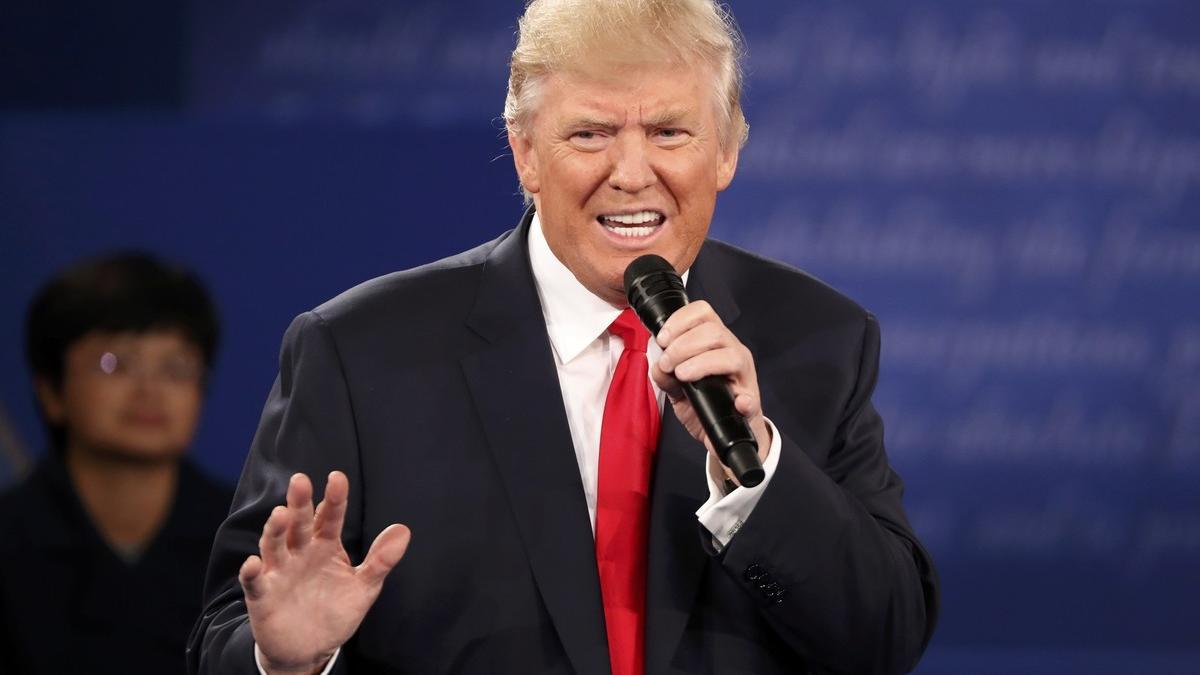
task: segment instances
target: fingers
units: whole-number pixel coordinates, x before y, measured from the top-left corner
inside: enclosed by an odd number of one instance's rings
[[[386,576],[404,555],[411,538],[411,533],[408,527],[400,524],[392,524],[383,530],[376,538],[363,562],[357,567],[357,573],[363,577],[368,584],[381,584]]]
[[[259,556],[251,555],[246,560],[241,567],[239,571],[239,582],[243,589],[245,596],[250,600],[256,600],[262,596],[263,592],[261,580],[260,576],[263,570],[263,561]]]
[[[281,505],[274,508],[264,526],[259,545],[262,562],[266,567],[274,567],[284,564],[289,556],[287,548],[287,534],[290,522],[290,513],[287,507]]]
[[[329,474],[323,501],[317,509],[314,536],[317,538],[336,541],[340,539],[347,507],[349,488],[348,480],[344,473],[338,471],[334,471]]]
[[[735,337],[721,323],[707,322],[695,326],[684,332],[675,334],[663,352],[660,362],[665,358],[664,369],[669,372],[692,356],[709,351],[728,347],[738,344]]]
[[[694,382],[711,375],[728,376],[734,383],[742,383],[753,379],[752,366],[748,361],[748,356],[740,350],[729,348],[722,348],[717,350],[701,352],[688,358],[674,367],[672,374],[677,379],[684,382]],[[667,368],[660,366],[663,370]]]
[[[308,477],[302,473],[295,473],[290,479],[286,497],[287,505],[290,516],[290,524],[287,540],[288,547],[292,550],[299,550],[308,544],[312,537],[314,512],[312,503],[313,487]]]
[[[712,308],[706,301],[698,300],[682,307],[671,315],[657,334],[656,339],[660,346],[665,349],[673,340],[677,336],[706,321],[714,321],[722,323]]]
[[[754,418],[761,414],[761,407],[758,397],[745,393],[739,393],[735,395],[734,403],[735,408],[742,416],[748,419]]]
[[[313,540],[314,536],[329,540],[340,539],[346,508],[348,493],[348,480],[342,472],[336,471],[330,474],[325,499],[316,513],[312,507],[313,486],[308,477],[301,473],[294,474],[289,481],[286,497],[287,506],[276,506],[265,524],[259,543],[262,565],[269,568],[284,564],[292,554],[302,551]]]
[[[701,300],[681,308],[671,316],[657,336],[657,341],[664,351],[649,373],[656,384],[670,398],[676,415],[694,437],[703,441],[711,450],[711,444],[695,417],[689,402],[685,401],[681,383],[697,381],[712,376],[728,379],[736,410],[748,421],[759,444],[760,458],[768,452],[771,439],[764,420],[753,355],[724,324],[709,304]]]
[[[664,391],[672,402],[680,400],[684,395],[679,380],[674,377],[671,373],[664,371],[659,363],[655,363],[650,370],[650,376],[660,390]]]
[[[752,355],[724,324],[707,303],[699,301],[684,307],[672,315],[658,335],[658,341],[663,347],[663,353],[656,364],[661,371],[683,381],[695,381],[709,375],[724,375],[752,390],[757,388]],[[652,373],[658,385],[665,390],[664,384],[671,384],[667,379]]]

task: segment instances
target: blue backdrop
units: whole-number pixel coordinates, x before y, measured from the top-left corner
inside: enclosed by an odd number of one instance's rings
[[[886,419],[889,455],[909,486],[906,504],[943,577],[944,614],[920,673],[1200,673],[1200,225],[1200,9],[1193,0],[835,2],[732,1],[748,42],[746,106],[752,132],[732,188],[721,196],[712,234],[812,271],[877,312],[883,327],[883,369],[876,400]],[[209,0],[106,8],[108,42],[87,45],[65,19],[0,33],[29,49],[19,58],[69,84],[75,95],[53,97],[26,81],[5,98],[0,126],[0,401],[29,447],[42,447],[20,343],[24,308],[36,287],[67,262],[116,247],[145,247],[191,266],[208,279],[224,318],[225,336],[195,456],[215,473],[235,478],[276,370],[278,342],[291,317],[361,280],[456,252],[511,228],[523,210],[498,120],[519,1]]]

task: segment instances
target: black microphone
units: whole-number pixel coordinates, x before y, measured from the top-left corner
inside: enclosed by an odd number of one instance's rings
[[[742,486],[753,487],[762,482],[765,474],[758,455],[757,442],[745,419],[734,407],[734,400],[727,380],[719,376],[707,376],[695,382],[680,382],[721,462],[731,470]],[[671,314],[689,303],[682,280],[668,261],[657,255],[650,254],[639,257],[630,263],[624,274],[624,285],[629,303],[645,326],[656,336]]]

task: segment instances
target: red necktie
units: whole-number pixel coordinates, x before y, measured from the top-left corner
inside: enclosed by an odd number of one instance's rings
[[[607,394],[601,431],[596,512],[596,553],[613,675],[643,675],[644,669],[645,601],[649,507],[649,485],[653,455],[657,445],[660,424],[658,405],[649,381],[646,351],[649,333],[631,309],[626,308],[608,329],[610,333],[622,338],[624,347]]]

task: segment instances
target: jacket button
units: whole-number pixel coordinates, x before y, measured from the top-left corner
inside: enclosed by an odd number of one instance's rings
[[[783,598],[787,595],[787,589],[775,583],[773,583],[768,585],[767,589],[764,593],[764,597],[768,602],[768,604],[775,605],[781,604],[783,602]]]
[[[763,568],[758,563],[752,563],[744,570],[744,575],[745,579],[751,582],[756,582],[769,576]]]

